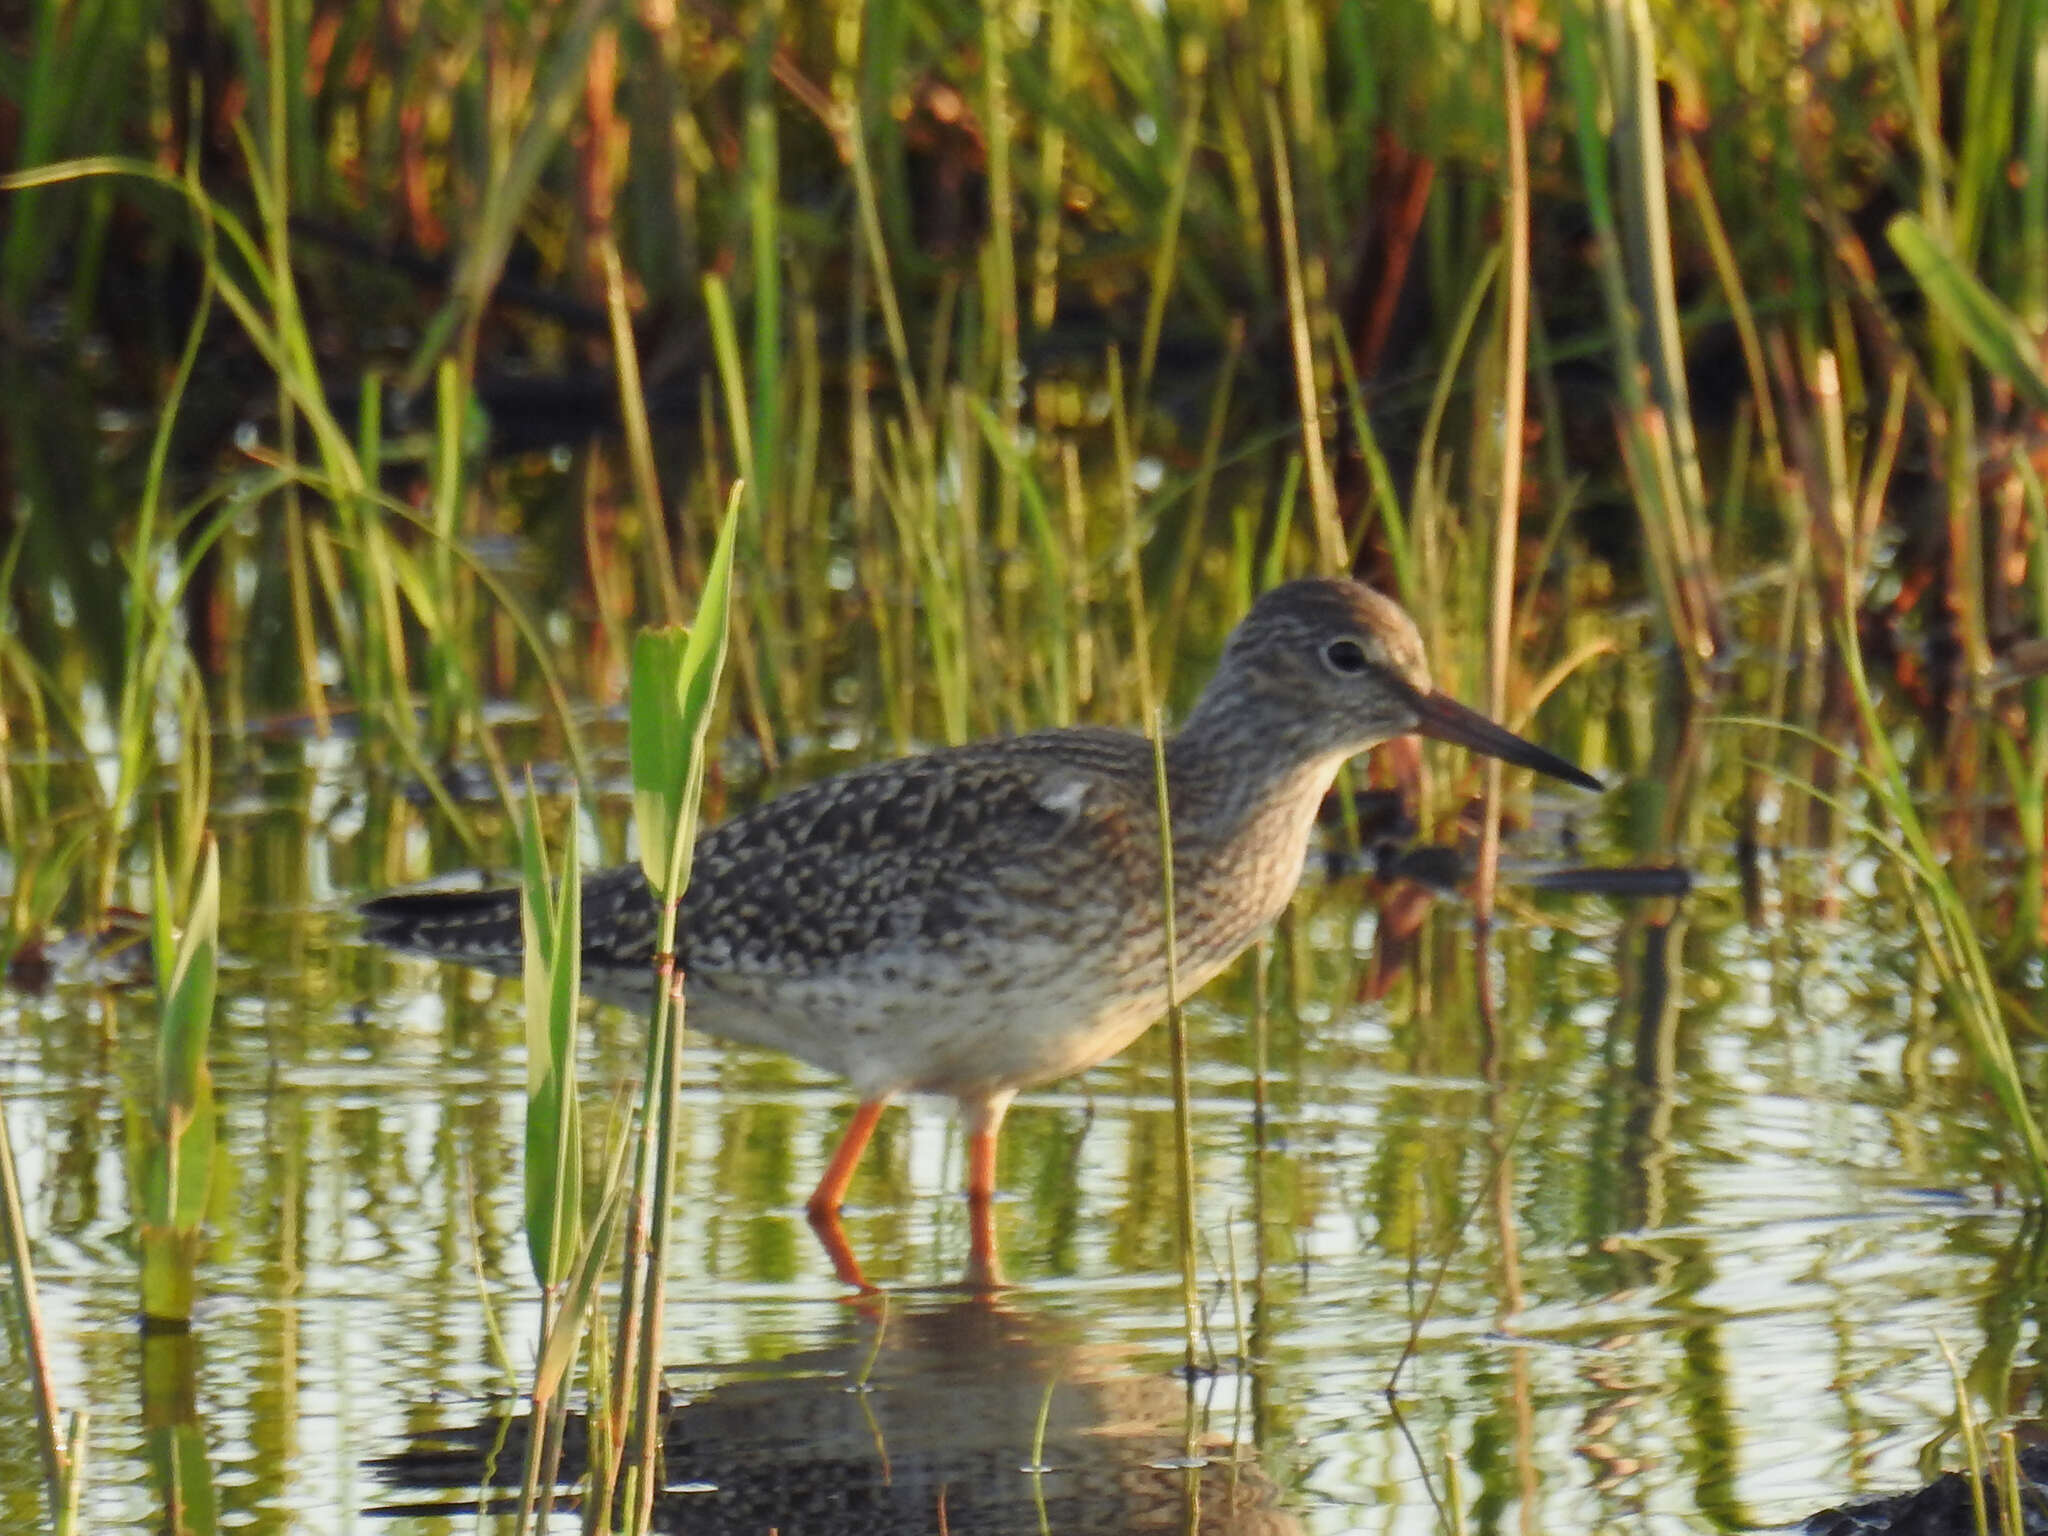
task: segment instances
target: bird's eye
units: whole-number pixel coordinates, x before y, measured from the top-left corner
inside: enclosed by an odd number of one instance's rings
[[[1363,672],[1367,666],[1367,658],[1361,646],[1355,641],[1348,639],[1340,639],[1329,643],[1324,653],[1327,664],[1336,672],[1344,674],[1355,674]]]

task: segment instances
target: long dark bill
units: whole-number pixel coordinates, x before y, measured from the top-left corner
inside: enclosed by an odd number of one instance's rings
[[[1418,734],[1451,743],[1598,792],[1604,788],[1600,781],[1566,760],[1518,736],[1483,715],[1436,691],[1418,697]]]

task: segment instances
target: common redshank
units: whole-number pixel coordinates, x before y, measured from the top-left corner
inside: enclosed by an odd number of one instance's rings
[[[919,1091],[953,1098],[967,1132],[972,1279],[993,1281],[997,1268],[991,1213],[998,1128],[1018,1091],[1074,1074],[1120,1052],[1164,1012],[1168,993],[1154,749],[1140,733],[1077,725],[882,762],[807,784],[702,834],[677,929],[690,1026],[728,1040],[777,1049],[849,1080],[859,1104],[807,1206],[841,1278],[862,1284],[837,1214],[882,1109],[897,1095]],[[1165,746],[1179,986],[1185,997],[1222,971],[1286,907],[1303,871],[1312,822],[1343,761],[1391,737],[1421,733],[1597,791],[1591,775],[1433,690],[1415,624],[1395,602],[1352,580],[1304,579],[1267,591],[1232,633],[1197,706]],[[517,891],[389,894],[364,906],[370,938],[402,950],[517,975],[522,945]],[[639,866],[589,874],[583,891],[583,977],[594,996],[644,1007],[655,985],[656,903]]]

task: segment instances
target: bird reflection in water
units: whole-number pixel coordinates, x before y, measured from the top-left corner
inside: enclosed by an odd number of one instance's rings
[[[987,1298],[896,1298],[847,1310],[832,1340],[766,1363],[671,1372],[678,1391],[665,1426],[663,1490],[656,1500],[655,1529],[699,1536],[759,1536],[770,1530],[813,1536],[877,1536],[936,1530],[994,1536],[1087,1533],[1189,1532],[1215,1536],[1290,1536],[1302,1529],[1270,1479],[1218,1434],[1198,1436],[1188,1457],[1188,1391],[1176,1373],[1134,1366],[1127,1348],[1087,1343],[1080,1321],[1030,1312]],[[513,1508],[528,1421],[493,1416],[469,1426],[429,1432],[375,1465],[394,1493],[441,1489],[462,1497],[387,1503],[379,1513],[446,1515]],[[582,1424],[571,1422],[562,1467],[564,1487],[581,1479]],[[498,1486],[479,1487],[493,1445]],[[1047,1413],[1042,1448],[1034,1455],[1041,1409]],[[682,1383],[714,1382],[686,1395]],[[1228,1403],[1215,1418],[1228,1429]]]

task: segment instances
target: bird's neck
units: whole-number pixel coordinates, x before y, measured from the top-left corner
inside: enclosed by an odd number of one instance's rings
[[[1290,744],[1283,727],[1263,734],[1246,728],[1248,711],[1198,712],[1167,746],[1168,808],[1172,821],[1178,916],[1182,922],[1184,978],[1193,986],[1225,964],[1285,909],[1301,879],[1315,816],[1344,755]]]
[[[1275,711],[1270,715],[1239,697],[1227,708],[1217,708],[1206,695],[1182,729],[1167,744],[1168,802],[1178,844],[1186,833],[1209,843],[1226,844],[1247,837],[1304,850],[1310,824],[1346,755],[1306,738],[1297,721]]]

